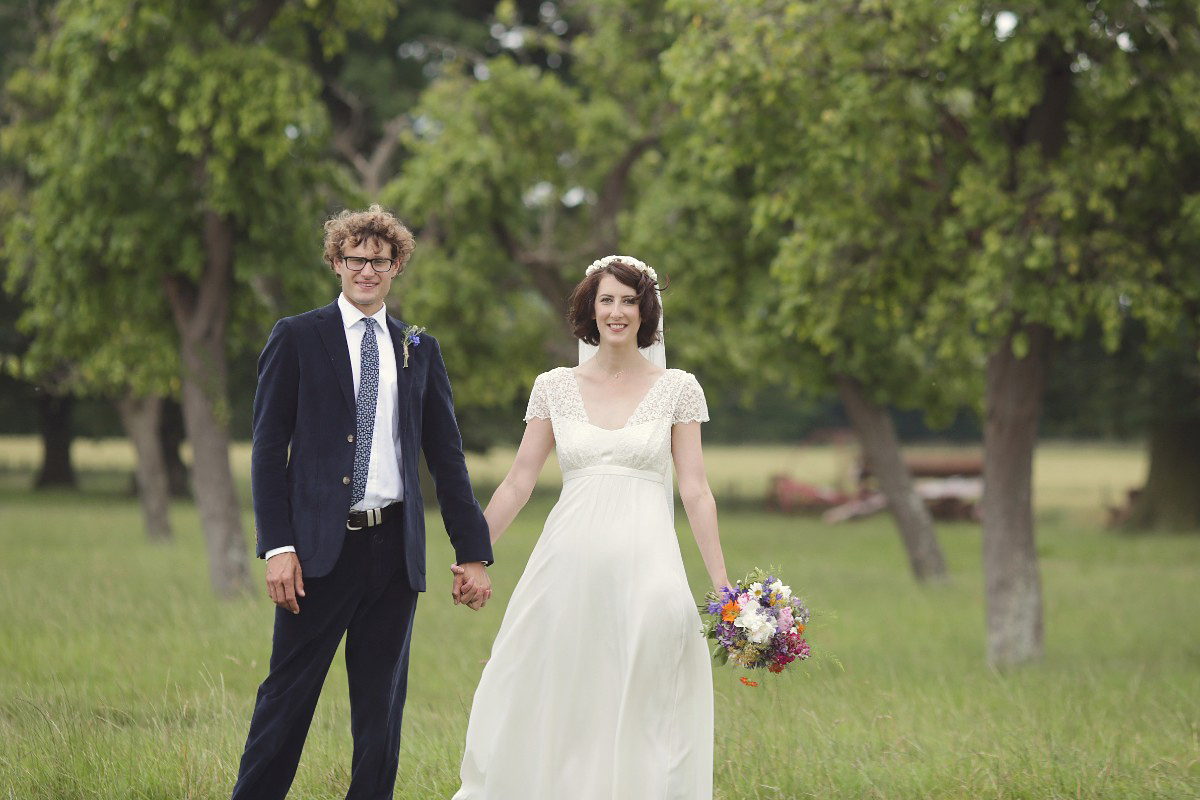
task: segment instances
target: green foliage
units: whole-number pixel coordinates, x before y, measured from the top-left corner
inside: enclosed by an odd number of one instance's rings
[[[518,400],[523,400],[543,358],[548,323],[546,306],[532,291],[503,291],[502,277],[463,269],[439,248],[423,248],[407,272],[396,298],[406,322],[427,323],[443,350],[454,388],[456,406],[510,411]],[[480,261],[485,264],[488,256],[479,252]]]
[[[630,4],[601,3],[579,9],[583,32],[570,42],[571,69],[565,75],[505,54],[490,58],[471,74],[447,73],[431,85],[412,114],[414,121],[403,142],[408,155],[401,174],[385,190],[385,199],[422,230],[411,284],[404,288],[404,304],[454,347],[455,383],[462,406],[507,407],[527,392],[532,376],[549,365],[573,359],[574,343],[563,322],[568,294],[587,264],[617,244],[616,216],[642,187],[641,176],[630,165],[655,142],[663,87],[646,56],[662,46],[662,24],[656,21],[649,34],[621,35],[630,16],[653,20],[659,3]],[[516,24],[516,8],[510,5],[496,10],[501,23]]]
[[[851,16],[788,4],[705,5],[706,17],[688,14],[705,4],[675,6],[690,22],[663,61],[689,132],[670,153],[677,165],[667,173],[685,188],[663,189],[666,194],[693,198],[683,215],[674,214],[667,203],[651,215],[647,228],[665,230],[668,242],[682,242],[697,230],[716,229],[679,258],[689,273],[700,270],[709,283],[689,288],[698,302],[712,305],[754,356],[745,359],[739,347],[733,357],[754,379],[785,379],[810,391],[828,388],[834,374],[855,374],[876,394],[876,400],[949,413],[977,389],[978,355],[972,347],[954,346],[946,331],[963,323],[939,318],[926,301],[931,290],[952,268],[937,255],[925,222],[946,203],[947,185],[901,154],[931,148],[921,98],[899,89],[886,94],[855,71],[865,60],[872,31]],[[909,188],[919,180],[924,190],[914,198]]]
[[[1111,349],[1129,312],[1161,331],[1182,313],[1198,313],[1194,213],[1197,101],[1193,91],[1200,50],[1195,8],[1180,4],[1125,4],[1115,7],[1067,2],[953,5],[922,0],[837,6],[810,2],[678,0],[669,7],[687,23],[663,61],[682,113],[695,126],[681,157],[713,176],[713,195],[735,178],[751,222],[744,235],[778,243],[742,267],[765,275],[770,294],[744,303],[747,318],[765,321],[756,337],[781,340],[774,359],[792,357],[800,381],[821,386],[837,371],[856,375],[883,400],[944,412],[979,397],[982,356],[1011,331],[1031,322],[1048,324],[1060,338],[1081,335],[1089,320],[1098,320]],[[736,246],[716,250],[722,273],[735,264]],[[728,224],[719,198],[713,223]]]
[[[40,43],[33,66],[14,75],[7,86],[21,112],[2,138],[6,152],[27,160],[32,185],[26,210],[12,219],[6,233],[9,287],[29,299],[19,325],[35,340],[23,367],[31,376],[64,361],[72,364],[74,389],[108,394],[128,386],[139,392],[171,393],[178,388],[179,354],[163,287],[170,279],[195,292],[205,266],[204,227],[206,212],[232,221],[236,264],[229,290],[234,347],[256,350],[268,320],[329,296],[319,259],[322,194],[341,182],[326,154],[329,125],[315,76],[292,47],[316,14],[326,22],[320,33],[326,48],[338,45],[347,27],[384,18],[391,6],[383,2],[306,3],[255,29],[253,15],[233,16],[205,4],[126,3],[115,0],[65,0],[57,6],[54,34]]]
[[[699,157],[705,148],[684,122],[676,120],[665,135],[668,144],[662,158],[647,165],[646,188],[626,218],[629,249],[656,267],[672,283],[663,295],[670,360],[700,372],[707,389],[751,390],[765,385],[778,386],[796,375],[792,360],[771,358],[779,342],[778,334],[768,330],[771,306],[777,294],[766,268],[774,245],[769,236],[754,234],[747,210],[751,194],[745,174],[727,163],[708,163]]]
[[[554,205],[567,180],[555,156],[572,148],[569,120],[574,93],[537,67],[523,67],[498,58],[486,83],[463,77],[448,77],[432,85],[415,112],[419,125],[406,144],[412,154],[401,176],[388,187],[385,199],[426,232],[401,296],[407,313],[419,313],[422,321],[442,322],[432,328],[453,358],[453,376],[459,402],[466,406],[507,407],[525,391],[546,358],[542,348],[559,325],[556,319],[562,312],[546,303],[496,232],[524,237],[536,223],[536,212],[527,208],[521,193],[541,180],[549,184],[547,202]]]
[[[410,164],[390,192],[410,205],[421,221],[434,217],[451,228],[442,238],[453,240],[469,220],[503,222],[520,234],[536,231],[538,199],[526,203],[524,197],[540,180],[549,183],[542,202],[553,205],[581,170],[563,163],[579,146],[578,138],[585,127],[594,138],[608,138],[592,127],[598,123],[614,135],[617,120],[581,107],[579,95],[551,73],[498,58],[489,65],[490,76],[485,83],[463,76],[450,76],[430,87],[417,110],[418,127],[407,143],[413,155]]]

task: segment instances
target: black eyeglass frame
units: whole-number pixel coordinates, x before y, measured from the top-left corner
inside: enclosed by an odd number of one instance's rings
[[[395,268],[397,259],[377,258],[368,258],[357,256],[340,256],[341,260],[347,269],[356,272],[362,271],[369,262],[374,272],[379,273],[390,272]]]

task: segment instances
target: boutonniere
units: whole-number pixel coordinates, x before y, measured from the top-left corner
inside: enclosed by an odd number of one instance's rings
[[[407,368],[409,359],[409,349],[410,345],[414,347],[419,346],[420,342],[420,335],[425,332],[425,328],[421,326],[409,325],[403,332],[402,348],[403,360],[402,368]]]

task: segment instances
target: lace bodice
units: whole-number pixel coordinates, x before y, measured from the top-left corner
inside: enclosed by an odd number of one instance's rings
[[[560,467],[565,472],[591,466],[610,465],[664,473],[671,462],[671,426],[678,423],[706,422],[709,418],[703,391],[694,376],[681,370],[669,369],[653,384],[622,428],[611,430],[592,425],[588,419],[577,379],[570,368],[561,367],[539,375],[533,386],[525,419],[539,418],[551,420]]]

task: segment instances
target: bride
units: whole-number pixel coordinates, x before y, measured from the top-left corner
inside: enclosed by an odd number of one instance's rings
[[[718,535],[716,509],[704,467],[699,423],[709,420],[703,392],[692,374],[654,364],[638,348],[661,349],[661,305],[655,272],[636,258],[611,255],[592,264],[570,298],[569,318],[579,339],[598,350],[576,368],[556,368],[536,378],[525,418],[528,423],[512,467],[484,511],[495,544],[528,499],[550,450],[556,447],[564,486],[510,601],[474,698],[456,800],[705,800],[712,795],[713,733],[711,666],[696,605],[688,585],[674,527],[670,464],[674,463],[683,504],[714,589],[729,585]]]

